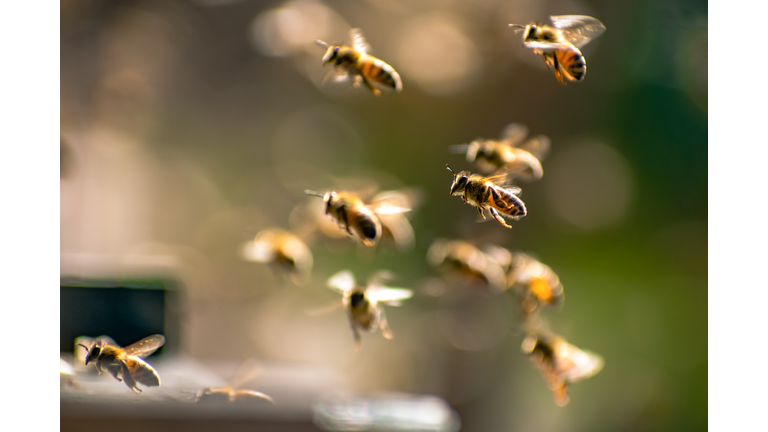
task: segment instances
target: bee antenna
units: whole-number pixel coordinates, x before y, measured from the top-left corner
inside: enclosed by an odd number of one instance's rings
[[[455,174],[453,170],[450,168],[448,164],[446,164],[446,168],[453,174]]]
[[[315,43],[319,45],[327,48],[328,46],[329,45],[325,42],[321,40],[316,40]]]
[[[82,347],[86,349],[88,352],[89,348],[83,344],[79,343],[77,345]]]
[[[306,190],[303,192],[307,195],[313,196],[320,197],[322,198],[324,195],[319,193],[315,191],[310,190]]]

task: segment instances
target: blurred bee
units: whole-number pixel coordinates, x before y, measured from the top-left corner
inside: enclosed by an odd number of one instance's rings
[[[549,388],[554,392],[555,403],[559,406],[565,406],[569,403],[568,387],[571,383],[591,377],[600,372],[604,364],[602,357],[589,351],[582,350],[568,343],[561,337],[543,332],[536,332],[527,336],[522,343],[522,350],[540,371]]]
[[[562,304],[564,297],[563,286],[558,276],[551,268],[525,253],[517,252],[512,253],[511,261],[507,275],[509,286],[515,288],[520,302],[523,318],[529,318],[535,313],[539,305],[549,306]]]
[[[278,278],[287,275],[297,286],[305,283],[309,276],[313,265],[313,257],[311,251],[303,241],[293,233],[277,228],[262,230],[255,236],[254,240],[246,243],[243,249],[243,256],[246,260],[267,263]]]
[[[500,140],[477,139],[468,144],[464,144],[451,146],[451,152],[458,154],[465,153],[467,161],[477,163],[478,169],[484,175],[494,173],[500,174],[505,173],[512,177],[528,181],[539,180],[543,175],[543,170],[541,162],[547,155],[550,145],[550,139],[544,135],[537,135],[523,142],[528,132],[527,126],[517,123],[512,123],[506,127],[501,136]]]
[[[446,164],[447,169],[455,175],[449,192],[453,196],[462,196],[464,202],[477,207],[481,216],[485,220],[484,209],[488,209],[495,220],[505,227],[510,228],[501,216],[517,220],[523,217],[527,214],[525,203],[515,195],[522,191],[518,186],[510,186],[502,187],[494,182],[499,181],[506,181],[506,174],[488,177],[484,177],[478,174],[472,174],[467,171],[456,173]]]
[[[238,402],[256,402],[261,400],[265,400],[274,404],[273,398],[261,392],[251,390],[237,389],[243,384],[255,377],[260,372],[260,368],[254,359],[247,359],[241,363],[226,386],[218,387],[207,387],[200,390],[196,395],[196,403],[203,403]]]
[[[489,255],[469,243],[459,240],[453,240],[437,239],[430,247],[427,253],[427,259],[433,266],[437,267],[447,274],[456,276],[471,283],[479,283],[496,292],[504,291],[507,287],[505,271],[499,263]]]
[[[372,206],[382,225],[382,241],[393,244],[395,248],[401,251],[406,251],[413,248],[415,235],[412,227],[405,212],[395,212],[387,211],[397,208],[412,210],[420,205],[421,195],[419,191],[415,189],[403,189],[401,190],[385,191],[378,194],[372,199],[373,206]]]
[[[145,362],[142,358],[150,355],[164,344],[165,340],[163,335],[156,334],[143,339],[122,349],[109,338],[99,338],[89,347],[79,344],[88,351],[84,361],[86,365],[90,362],[95,362],[98,373],[105,369],[118,381],[125,381],[126,385],[136,393],[143,391],[136,386],[137,382],[147,386],[160,386],[160,378],[158,374],[149,363]]]
[[[60,358],[60,386],[65,387],[78,388],[79,386],[74,380],[75,371],[73,367],[70,363],[65,360]]]
[[[350,192],[338,191],[332,191],[322,194],[306,189],[305,194],[313,196],[322,197],[325,203],[325,214],[330,214],[337,222],[340,228],[346,231],[351,237],[356,235],[365,246],[374,246],[382,236],[383,228],[379,215],[386,215],[405,212],[411,209],[402,207],[387,199],[381,199],[374,201],[369,205],[365,204],[358,194]]]
[[[359,350],[361,343],[360,331],[369,332],[379,328],[386,339],[392,339],[394,336],[388,325],[384,310],[382,305],[399,306],[401,301],[412,297],[413,293],[410,289],[384,287],[382,281],[390,277],[388,272],[382,271],[377,273],[369,279],[367,286],[357,285],[352,272],[344,270],[334,275],[328,280],[328,286],[343,295],[342,304],[347,313],[355,342],[354,349]]]
[[[323,65],[332,64],[334,68],[325,79],[335,75],[335,81],[340,81],[351,79],[354,87],[359,88],[361,81],[375,96],[380,96],[381,92],[372,84],[376,84],[393,89],[397,92],[402,92],[402,83],[399,75],[391,66],[379,59],[368,54],[370,47],[363,36],[362,31],[358,28],[354,28],[349,31],[353,47],[345,46],[330,45],[323,41],[317,39],[316,43],[328,49],[323,58]]]
[[[523,30],[523,46],[533,49],[534,54],[541,54],[548,68],[553,68],[557,79],[561,84],[565,84],[563,77],[571,81],[582,81],[586,73],[586,63],[580,49],[590,41],[605,31],[605,26],[595,18],[575,15],[565,15],[563,16],[550,16],[553,26],[532,23],[527,25],[509,24],[516,31]]]

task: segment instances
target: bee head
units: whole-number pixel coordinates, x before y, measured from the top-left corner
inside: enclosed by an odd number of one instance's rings
[[[524,40],[527,41],[536,39],[540,32],[539,27],[535,23],[527,26],[525,30],[524,36]]]
[[[329,213],[333,207],[337,206],[338,202],[338,196],[337,192],[333,191],[326,193],[323,198],[324,202],[326,203],[326,207],[325,214],[329,214]]]
[[[333,62],[338,57],[338,53],[340,48],[339,46],[329,46],[323,58],[323,65]]]
[[[363,292],[355,291],[357,292],[353,292],[350,296],[350,303],[353,308],[357,308],[365,299],[365,296]]]
[[[446,164],[447,169],[454,174],[454,178],[451,186],[450,195],[457,195],[463,193],[468,183],[468,171],[462,171],[458,173],[454,173],[452,169]]]
[[[94,361],[98,358],[102,350],[101,341],[97,341],[89,348],[82,344],[77,344],[85,348],[88,352],[85,358],[85,365],[88,365],[89,362]]]

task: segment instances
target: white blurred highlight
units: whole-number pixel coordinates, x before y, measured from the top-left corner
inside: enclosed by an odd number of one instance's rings
[[[455,18],[441,14],[434,14],[414,19],[408,23],[399,37],[397,66],[405,80],[412,80],[426,92],[436,95],[450,95],[467,89],[475,80],[482,68],[481,56],[473,43],[460,29]]]

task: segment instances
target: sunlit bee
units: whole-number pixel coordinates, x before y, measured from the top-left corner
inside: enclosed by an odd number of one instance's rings
[[[313,257],[311,251],[301,239],[293,233],[277,228],[273,228],[261,231],[256,235],[253,241],[246,243],[243,249],[243,255],[246,260],[267,263],[278,277],[286,276],[299,286],[309,278],[313,264]]]
[[[328,49],[323,58],[323,65],[332,64],[334,68],[325,79],[333,76],[335,81],[351,80],[355,88],[359,87],[362,82],[375,96],[380,96],[381,92],[374,84],[400,92],[402,91],[402,83],[399,75],[391,66],[379,59],[369,55],[370,47],[363,36],[362,31],[358,28],[354,28],[349,31],[353,47],[346,46],[330,45],[323,41],[317,39],[316,43]]]
[[[124,348],[117,345],[111,339],[105,338],[96,339],[90,348],[80,344],[88,352],[85,358],[85,364],[95,362],[98,373],[105,369],[118,381],[125,381],[126,385],[136,393],[142,392],[137,386],[137,382],[147,386],[160,386],[160,378],[157,372],[142,358],[150,355],[164,344],[165,340],[164,336],[157,334],[143,339]]]
[[[357,284],[352,273],[346,270],[333,275],[328,281],[328,286],[343,295],[342,306],[346,310],[353,333],[355,351],[360,348],[361,340],[360,331],[370,332],[380,328],[385,338],[390,339],[394,336],[388,325],[384,310],[382,305],[401,306],[401,301],[412,297],[413,293],[410,289],[385,287],[382,281],[390,277],[388,272],[379,272],[370,278],[366,286]]]
[[[322,197],[325,203],[325,214],[330,215],[349,236],[357,236],[364,246],[374,246],[382,236],[383,230],[379,215],[385,215],[405,212],[411,210],[392,203],[388,200],[381,200],[375,201],[368,205],[356,193],[340,191],[332,191],[322,194],[308,190],[304,193],[313,196]]]
[[[274,403],[273,399],[269,396],[263,393],[251,390],[239,389],[242,385],[253,378],[259,373],[261,369],[254,359],[247,359],[239,366],[226,386],[218,387],[207,387],[200,390],[196,395],[196,402],[201,403],[217,403],[226,402],[231,403],[256,402],[264,400]]]
[[[526,126],[518,123],[514,123],[507,126],[503,132],[500,140],[477,139],[468,144],[451,146],[452,152],[460,154],[465,153],[468,162],[476,162],[479,172],[485,175],[493,173],[500,174],[505,173],[514,178],[526,181],[532,181],[540,179],[543,175],[543,170],[541,162],[547,155],[550,145],[550,139],[543,135],[538,135],[524,141],[528,131]]]
[[[481,216],[485,220],[484,209],[488,209],[495,220],[505,227],[512,228],[504,220],[502,216],[515,220],[522,218],[527,214],[525,205],[521,199],[516,196],[522,190],[516,186],[501,186],[495,181],[504,182],[508,176],[504,174],[498,176],[484,177],[478,174],[472,174],[467,171],[462,171],[455,174],[452,169],[446,165],[447,169],[455,175],[449,192],[453,196],[461,196],[464,202],[477,207]]]
[[[528,316],[534,313],[539,305],[551,306],[561,304],[564,299],[564,292],[562,283],[556,273],[548,266],[542,263],[531,256],[520,252],[512,253],[512,258],[507,275],[508,285],[514,288],[518,294],[523,315]]]
[[[553,26],[532,23],[527,25],[509,24],[517,31],[523,30],[523,46],[533,49],[534,54],[541,54],[548,68],[553,68],[557,79],[561,84],[565,84],[563,77],[571,81],[582,81],[586,73],[586,63],[580,49],[590,41],[605,31],[605,26],[595,18],[575,15],[566,15],[564,16],[550,16]]]
[[[449,277],[454,277],[471,284],[479,284],[488,288],[492,291],[500,292],[507,288],[506,277],[504,270],[496,260],[466,241],[438,239],[430,246],[427,255],[428,262],[442,271]]]
[[[568,343],[562,338],[558,336],[540,332],[526,336],[522,344],[522,351],[528,355],[530,360],[540,371],[548,386],[554,393],[555,403],[559,406],[565,406],[569,403],[568,387],[571,383],[591,377],[600,372],[604,364],[602,357],[586,350],[582,350]]]

